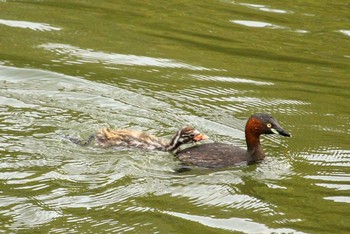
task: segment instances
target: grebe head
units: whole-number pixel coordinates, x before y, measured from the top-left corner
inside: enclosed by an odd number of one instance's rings
[[[278,121],[269,114],[263,113],[259,113],[252,115],[249,119],[246,125],[246,134],[250,134],[253,135],[258,136],[262,134],[277,134],[288,137],[291,137],[291,134],[286,131],[279,125]]]

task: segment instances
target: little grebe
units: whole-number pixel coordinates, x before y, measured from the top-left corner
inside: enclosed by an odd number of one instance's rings
[[[264,159],[265,155],[260,144],[260,134],[277,134],[288,137],[292,136],[282,128],[277,121],[269,114],[258,113],[251,116],[247,122],[245,129],[245,135],[247,146],[247,150],[233,145],[220,143],[212,143],[199,145],[187,148],[177,153],[176,155],[183,163],[202,167],[213,168],[225,167],[239,164],[243,162],[250,163],[258,162]]]
[[[170,141],[163,139],[157,137],[144,132],[138,131],[134,131],[125,129],[111,130],[107,128],[103,128],[99,130],[94,134],[90,135],[90,137],[85,141],[78,139],[73,138],[69,138],[72,142],[81,145],[89,145],[94,139],[96,145],[102,147],[131,147],[147,149],[151,150],[170,151],[174,151],[178,149],[181,145],[188,143],[196,142],[208,139],[208,137],[192,127],[184,127],[176,132],[176,133]]]

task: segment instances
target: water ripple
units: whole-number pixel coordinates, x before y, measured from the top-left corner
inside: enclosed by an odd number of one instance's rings
[[[234,77],[213,76],[199,75],[193,75],[191,76],[201,81],[218,81],[222,82],[239,83],[245,83],[259,85],[274,85],[274,83],[270,82],[265,82],[257,81],[249,79],[240,78]]]
[[[292,29],[288,27],[281,26],[279,25],[266,22],[249,20],[230,20],[231,23],[235,23],[236,24],[245,26],[249,27],[258,28],[264,28],[279,29],[283,29],[292,31],[298,33],[308,33],[309,31],[302,29]]]
[[[330,150],[324,151],[321,153],[307,154],[303,156],[310,163],[314,165],[329,166],[349,167],[350,165],[350,150],[349,150],[348,150],[328,149]]]
[[[82,115],[82,117],[87,118],[91,115],[103,118],[105,123],[110,123],[112,119],[119,119],[118,124],[120,127],[123,123],[130,124],[130,115],[141,120],[143,116],[150,116],[147,110],[160,109],[171,109],[168,104],[151,97],[149,97],[130,91],[116,87],[97,83],[69,76],[62,75],[57,73],[33,69],[20,69],[0,66],[0,80],[6,84],[6,88],[0,89],[1,95],[6,99],[10,98],[15,105],[24,105],[20,102],[30,105],[39,106],[36,111],[40,111],[40,115],[50,116],[51,120],[64,118],[64,114],[57,114],[57,112],[70,112],[66,115],[69,119],[72,115]],[[120,116],[119,111],[124,111],[124,115]],[[144,117],[143,122],[149,121]],[[76,102],[69,102],[72,98]],[[32,122],[26,120],[27,125]],[[120,120],[124,116],[125,120]],[[6,120],[11,122],[11,119]],[[23,128],[25,126],[19,125]]]
[[[37,23],[25,21],[9,20],[0,19],[0,24],[6,25],[11,27],[26,28],[31,29],[35,31],[54,31],[61,30],[61,28],[50,26],[49,24],[43,23]]]
[[[85,195],[79,195],[75,196],[69,195],[68,196],[55,198],[45,201],[45,205],[46,204],[53,207],[66,208],[86,208],[88,209],[96,207],[106,206],[112,204],[119,203],[119,204],[127,200],[131,197],[138,197],[146,195],[143,187],[136,183],[124,186],[120,186],[116,188],[111,188],[104,191],[100,193],[94,193],[93,195],[89,194]]]
[[[347,36],[350,36],[350,30],[339,30],[340,32]]]
[[[43,48],[61,55],[66,56],[59,62],[63,62],[69,65],[73,64],[92,63],[101,63],[105,65],[114,65],[137,66],[149,66],[153,67],[174,68],[181,68],[193,70],[211,70],[204,67],[194,66],[181,62],[176,61],[171,59],[159,58],[155,58],[143,56],[101,52],[90,49],[82,49],[78,47],[73,46],[64,44],[47,43],[39,46],[39,48]]]
[[[178,217],[182,219],[189,220],[193,222],[199,223],[206,226],[221,229],[238,232],[251,233],[304,233],[293,229],[285,228],[271,228],[263,224],[259,223],[247,218],[246,219],[242,218],[218,218],[188,214],[181,213],[170,211],[162,211],[162,213]]]
[[[240,5],[245,6],[249,8],[256,9],[262,11],[274,13],[284,14],[291,13],[293,12],[288,10],[277,9],[271,8],[265,5],[256,4],[244,3],[237,3]]]
[[[275,24],[264,22],[259,21],[243,20],[231,20],[230,22],[245,26],[250,27],[260,28],[264,28],[266,27],[276,29],[281,28],[285,28],[283,27]]]
[[[333,196],[329,197],[324,197],[325,200],[330,200],[336,202],[346,203],[350,204],[350,196]]]
[[[26,202],[26,203],[13,206],[8,212],[3,215],[8,216],[9,216],[13,218],[11,225],[12,229],[19,229],[23,227],[23,228],[34,227],[42,225],[48,223],[61,216],[63,215],[61,214],[63,213],[52,210],[48,210],[30,203],[31,202]]]

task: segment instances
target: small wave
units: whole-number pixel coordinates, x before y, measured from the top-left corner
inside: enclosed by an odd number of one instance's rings
[[[255,222],[251,219],[245,218],[217,218],[205,216],[187,214],[170,211],[162,211],[162,213],[173,216],[177,217],[197,223],[199,223],[205,226],[221,229],[232,231],[248,233],[304,233],[302,232],[287,228],[269,228],[267,225]]]
[[[0,19],[0,24],[6,25],[7,26],[21,28],[25,28],[30,29],[36,31],[54,31],[61,30],[61,28],[51,26],[51,25],[44,23],[37,23],[26,21],[8,20]]]
[[[66,64],[73,64],[96,63],[101,63],[108,66],[113,65],[136,66],[148,66],[152,67],[175,68],[180,68],[194,70],[211,70],[211,69],[199,66],[195,66],[191,65],[171,59],[161,58],[156,58],[144,56],[132,55],[128,54],[108,53],[99,51],[95,51],[91,49],[84,49],[70,45],[64,44],[47,43],[39,46],[38,47],[57,53],[57,54],[67,56],[59,60],[54,60],[62,62]]]
[[[273,13],[283,14],[292,13],[292,11],[285,10],[273,8],[269,7],[265,5],[256,4],[244,3],[237,3],[240,5],[255,9],[262,11]]]
[[[275,84],[271,82],[267,82],[257,81],[249,79],[232,77],[214,76],[195,75],[192,75],[192,77],[202,81],[217,81],[222,82],[239,83],[243,83],[259,85],[273,85]]]

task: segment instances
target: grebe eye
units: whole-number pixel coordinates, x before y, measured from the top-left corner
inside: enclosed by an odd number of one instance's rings
[[[273,127],[272,126],[271,123],[268,123],[267,126],[269,128]]]

